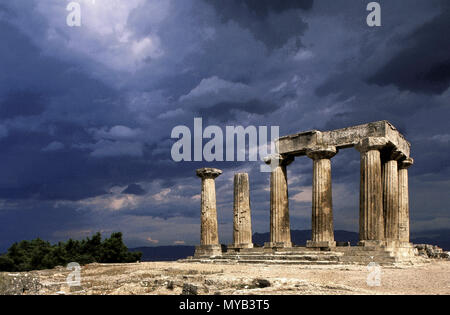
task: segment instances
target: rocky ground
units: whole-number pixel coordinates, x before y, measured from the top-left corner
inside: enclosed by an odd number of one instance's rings
[[[430,260],[430,262],[409,266],[382,267],[380,286],[369,286],[366,281],[370,272],[366,266],[345,265],[335,266],[327,266],[227,265],[168,262],[156,262],[129,264],[92,264],[81,268],[81,285],[69,287],[65,281],[71,271],[61,267],[50,270],[23,273],[0,273],[0,294],[177,294],[211,294],[234,295],[261,294],[450,294],[450,260]]]

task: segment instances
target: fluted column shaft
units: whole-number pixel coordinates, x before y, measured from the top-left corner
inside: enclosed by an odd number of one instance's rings
[[[237,248],[253,248],[252,236],[251,215],[250,203],[249,188],[249,178],[247,173],[239,173],[235,174],[234,181],[234,217],[233,240],[233,246]]]
[[[222,171],[215,169],[211,169],[203,169],[197,170],[197,175],[202,179],[201,202],[201,245],[219,245],[218,229],[217,216],[216,201],[215,178],[220,175]]]
[[[270,243],[265,245],[269,247],[292,247],[290,228],[288,193],[287,171],[286,166],[292,162],[294,158],[285,158],[278,156],[277,158],[279,162],[277,166],[271,171],[270,188]]]
[[[396,160],[390,159],[383,164],[383,212],[385,223],[385,240],[395,241],[399,240],[399,195],[398,172],[398,163]]]
[[[308,151],[307,154],[313,161],[313,176],[312,199],[312,240],[307,242],[307,247],[326,247],[335,246],[333,221],[332,200],[331,159],[337,152],[336,148],[332,147],[327,147],[325,148],[315,148]]]
[[[399,197],[398,201],[399,205],[399,241],[410,243],[410,225],[409,202],[409,192],[408,173],[408,169],[414,162],[412,158],[408,158],[400,162],[399,161],[398,178],[398,191]]]
[[[211,178],[203,178],[202,181],[202,186],[201,201],[202,205],[201,214],[201,245],[208,245],[219,244],[218,233],[217,213],[216,206],[215,181]]]
[[[386,145],[387,141],[383,138],[368,138],[361,141],[356,147],[361,154],[361,170],[360,193],[360,224],[359,233],[361,242],[368,241],[380,241],[384,240],[384,228],[383,205],[382,183],[381,162],[381,158],[379,149]]]

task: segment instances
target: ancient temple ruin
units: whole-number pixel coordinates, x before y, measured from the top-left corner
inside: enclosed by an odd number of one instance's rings
[[[270,175],[270,242],[265,243],[263,247],[255,247],[252,242],[252,236],[249,181],[248,174],[240,173],[234,176],[234,215],[233,244],[226,247],[219,244],[215,188],[215,179],[222,171],[210,168],[197,170],[197,174],[202,180],[201,209],[201,242],[191,260],[205,262],[221,261],[251,263],[249,262],[296,263],[339,263],[344,262],[365,263],[373,261],[382,264],[412,259],[414,255],[413,247],[409,242],[409,219],[408,168],[414,163],[410,155],[410,144],[394,126],[386,121],[381,121],[330,131],[321,131],[315,130],[282,137],[278,139],[276,145],[278,153],[267,158],[266,163],[276,163]],[[353,147],[361,153],[360,174],[359,235],[359,246],[349,246],[349,243],[337,244],[334,238],[332,195],[332,179],[331,160],[340,150]],[[305,246],[294,245],[291,240],[289,211],[287,168],[296,157],[305,156],[313,160],[313,165],[311,238]]]

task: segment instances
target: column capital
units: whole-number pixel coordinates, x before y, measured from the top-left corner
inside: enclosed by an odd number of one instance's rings
[[[388,140],[386,138],[382,137],[370,137],[363,139],[358,143],[354,146],[358,151],[362,153],[373,150],[378,150],[382,148],[388,144]]]
[[[414,159],[412,158],[407,158],[399,162],[399,168],[402,169],[406,169],[413,165],[414,163]]]
[[[338,151],[336,147],[332,146],[316,146],[311,148],[307,149],[306,155],[310,158],[314,160],[326,159],[330,159],[336,155]]]
[[[264,162],[269,165],[273,165],[274,162],[275,164],[276,165],[283,166],[287,166],[292,163],[295,159],[295,157],[293,156],[276,154],[272,154],[264,158]]]
[[[223,172],[222,170],[214,168],[204,168],[200,169],[197,169],[196,172],[197,176],[203,179],[207,178],[211,178],[214,179],[222,174]]]

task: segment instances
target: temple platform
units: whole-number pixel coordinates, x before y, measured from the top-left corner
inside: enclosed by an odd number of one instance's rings
[[[368,265],[370,263],[375,263],[379,265],[395,265],[396,263],[411,264],[418,261],[418,257],[415,254],[412,244],[391,244],[356,246],[341,246],[326,248],[313,248],[298,246],[287,248],[275,248],[262,247],[235,249],[228,250],[224,247],[221,255],[209,256],[196,255],[178,261],[185,262],[209,263],[228,264],[269,264],[274,265],[278,264],[287,265],[329,265],[352,264]]]

